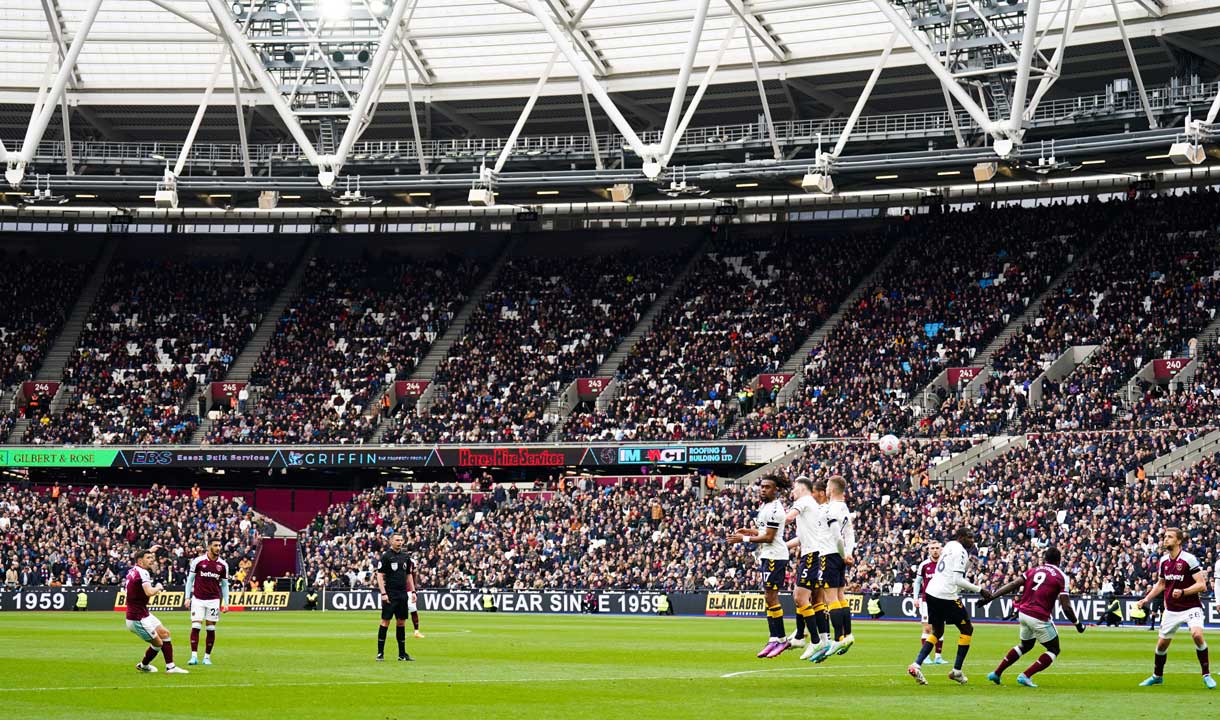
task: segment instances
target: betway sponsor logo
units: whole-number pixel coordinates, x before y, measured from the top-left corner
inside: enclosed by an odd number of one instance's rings
[[[465,448],[458,450],[458,465],[463,466],[537,467],[557,467],[565,465],[564,454],[544,449],[534,450],[527,448],[495,448],[489,451]]]

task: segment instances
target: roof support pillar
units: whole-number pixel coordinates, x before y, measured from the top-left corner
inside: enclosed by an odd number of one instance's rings
[[[610,98],[604,87],[599,83],[590,70],[579,58],[558,27],[546,11],[541,0],[527,0],[535,16],[556,45],[563,53],[584,84],[588,87],[598,102],[634,152],[644,161],[644,173],[651,178],[658,177],[661,169],[659,148],[648,149]]]
[[[604,169],[604,165],[599,148],[595,126],[593,119],[587,90],[582,81],[581,86],[581,96],[586,122],[588,129],[591,149],[594,159],[595,167],[598,171]]]
[[[744,33],[750,58],[763,111],[768,135],[773,152],[773,157],[777,160],[782,159],[782,153],[777,138],[766,92],[755,53],[750,33],[748,27]]]
[[[1121,13],[1116,0],[1111,0],[1111,5],[1120,33],[1128,60],[1135,79],[1143,107],[1151,129],[1156,129],[1158,125],[1150,105],[1138,64],[1131,45]]]
[[[319,181],[329,179],[330,183],[322,183],[328,188],[334,181],[333,173],[326,177],[323,160],[302,128],[299,120],[291,110],[280,93],[278,83],[271,77],[247,42],[240,29],[229,15],[228,9],[221,0],[205,0],[222,29],[230,50],[240,59],[250,73],[252,73],[302,152],[306,157],[319,171]]]
[[[1029,80],[1032,69],[1038,18],[1040,11],[1041,0],[1027,0],[1026,8],[1025,25],[1020,52],[1017,62],[1017,70],[1009,120],[1010,132],[1019,137],[1023,134],[1022,122],[1028,91]]]
[[[668,157],[671,152],[674,141],[674,136],[680,117],[695,59],[711,0],[696,0],[695,15],[691,26],[686,49],[672,96],[665,123],[661,143],[661,157]]]
[[[418,115],[413,93],[412,82],[406,55],[402,53],[400,57],[408,99],[409,110],[415,146],[421,175],[426,175],[428,171],[427,160],[424,153]]]
[[[371,102],[379,93],[378,87],[362,87],[355,105],[352,111],[346,128],[333,157],[323,158],[328,168],[319,173],[319,181],[325,186],[329,186],[345,163],[352,146],[366,127],[371,117],[369,110]],[[395,40],[401,27],[407,8],[414,5],[414,0],[396,0],[389,21],[382,32],[378,46],[366,76],[374,82],[382,81],[384,68],[391,59],[391,53],[395,48]]]
[[[19,186],[24,177],[26,165],[31,162],[54,112],[62,97],[67,84],[75,68],[77,60],[99,11],[103,0],[90,0],[90,3],[65,57],[63,58],[47,98],[42,104],[37,114],[32,117],[15,161],[11,154],[7,154],[5,178],[14,187]]]
[[[901,17],[888,0],[873,0],[874,4],[926,65],[940,81],[942,85],[970,115],[984,132],[998,138],[1004,137],[1003,129],[990,119],[987,113],[969,94],[937,58],[924,40],[918,35],[907,21]]]
[[[737,30],[741,25],[741,18],[735,18],[725,35],[712,62],[708,67],[703,76],[694,96],[683,117],[678,127],[671,147],[665,156],[663,164],[668,165],[669,161],[681,140],[695,113]]]
[[[548,62],[516,122],[500,153],[494,166],[493,172],[498,174],[503,168],[525,123],[528,119],[542,90],[549,79],[551,73],[560,54],[560,50],[556,48],[552,53]]]
[[[898,38],[898,31],[894,30],[889,37],[881,55],[857,101],[830,155],[836,159],[844,148],[879,78],[887,63]],[[953,115],[952,109],[949,114]]]

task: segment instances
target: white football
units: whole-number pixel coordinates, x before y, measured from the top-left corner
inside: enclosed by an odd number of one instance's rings
[[[882,453],[886,455],[895,455],[901,450],[901,442],[894,434],[887,434],[878,440],[878,446]]]

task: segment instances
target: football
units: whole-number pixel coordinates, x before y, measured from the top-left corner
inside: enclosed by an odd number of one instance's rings
[[[887,434],[878,440],[878,446],[882,453],[886,455],[895,455],[901,450],[901,442],[894,434]]]

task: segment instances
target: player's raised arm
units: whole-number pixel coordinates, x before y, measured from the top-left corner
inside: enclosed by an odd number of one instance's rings
[[[984,589],[982,593],[982,600],[984,604],[988,604],[994,600],[1014,592],[1024,587],[1024,578],[1018,578],[1002,586],[993,592],[989,593]]]

